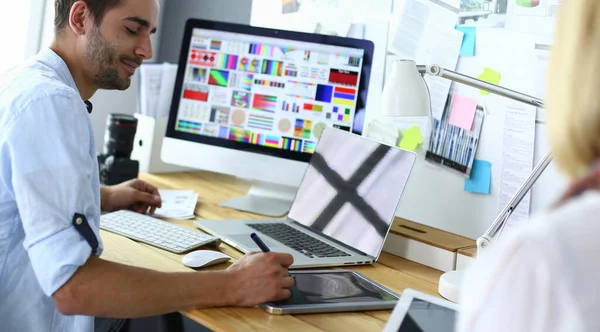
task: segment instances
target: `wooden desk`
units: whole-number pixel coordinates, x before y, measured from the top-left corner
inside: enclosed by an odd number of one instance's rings
[[[475,258],[477,255],[477,247],[475,247],[471,246],[473,247],[463,248],[459,250],[458,249],[458,253],[464,255],[468,257]]]
[[[214,331],[382,331],[392,311],[359,312],[327,314],[289,315],[271,315],[258,308],[215,308],[181,312],[187,317]],[[224,175],[205,172],[195,172],[158,175],[140,174],[140,178],[162,189],[193,189],[200,195],[195,211],[196,217],[208,219],[264,218],[260,216],[217,206],[220,201],[244,194],[249,189],[249,184]],[[377,263],[369,266],[346,267],[342,269],[353,269],[398,293],[402,292],[405,288],[411,288],[437,296],[437,283],[442,272],[383,252]],[[129,239],[109,232],[101,231],[101,235],[104,245],[103,259],[130,265],[164,271],[179,272],[192,270],[182,265],[181,256],[143,244],[138,243]],[[240,252],[222,243],[219,249],[237,260],[244,255]],[[196,230],[192,220],[172,220],[173,222]],[[229,265],[222,264],[207,269],[222,269]]]

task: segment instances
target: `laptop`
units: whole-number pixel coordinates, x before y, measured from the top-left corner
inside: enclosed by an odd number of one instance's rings
[[[402,195],[416,159],[415,153],[379,143],[373,140],[335,128],[326,128],[323,132],[296,194],[287,218],[236,220],[196,220],[194,225],[245,253],[260,250],[249,235],[254,232],[258,234],[271,251],[291,253],[295,263],[289,268],[300,268],[371,264],[377,261],[392,223]]]

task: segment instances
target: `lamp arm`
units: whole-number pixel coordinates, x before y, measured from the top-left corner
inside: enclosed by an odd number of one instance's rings
[[[510,216],[517,206],[525,196],[552,160],[552,155],[550,150],[536,166],[532,172],[523,184],[497,217],[492,224],[481,237],[477,238],[477,246],[478,254],[485,250],[494,238],[497,238],[503,230]]]
[[[540,108],[544,108],[544,104],[541,99],[531,96],[509,89],[472,77],[468,76],[446,69],[434,64],[429,66],[418,65],[417,68],[422,75],[427,74],[444,78],[486,91],[511,99],[516,100]]]
[[[548,151],[542,160],[537,164],[532,172],[494,221],[484,234],[477,239],[477,254],[479,254],[489,246],[493,240],[501,234],[509,218],[518,205],[541,175],[552,159],[551,151]],[[446,69],[434,64],[429,66],[421,65],[417,65],[417,69],[421,75],[427,74],[444,78],[483,90],[537,107],[544,108],[544,102],[540,99],[481,80]]]

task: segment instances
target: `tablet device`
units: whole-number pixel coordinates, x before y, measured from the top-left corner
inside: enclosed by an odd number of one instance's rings
[[[357,311],[392,310],[399,299],[399,295],[355,271],[345,270],[314,270],[312,271],[290,271],[290,275],[295,279],[295,286],[291,290],[292,296],[287,300],[262,304],[260,307],[272,314],[289,314]]]
[[[452,302],[411,289],[406,289],[402,294],[394,309],[386,326],[383,332],[453,332],[455,329],[455,323],[459,309],[458,305]]]

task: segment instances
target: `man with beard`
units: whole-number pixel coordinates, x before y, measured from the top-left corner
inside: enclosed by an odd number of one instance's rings
[[[155,0],[55,0],[55,37],[49,48],[2,76],[0,83],[0,322],[2,331],[85,331],[100,330],[117,330],[122,323],[118,320],[102,320],[93,317],[130,318],[154,315],[195,308],[222,306],[248,306],[289,297],[293,281],[286,270],[294,262],[291,255],[275,253],[254,253],[248,255],[224,271],[192,273],[164,273],[112,263],[99,258],[103,248],[99,233],[100,210],[112,211],[125,208],[151,212],[160,205],[157,189],[137,179],[112,187],[101,187],[87,101],[99,89],[127,89],[135,71],[142,61],[152,57],[150,35],[155,32],[159,8]]]

